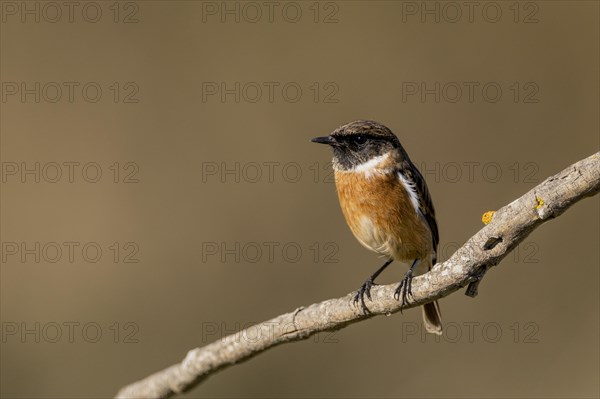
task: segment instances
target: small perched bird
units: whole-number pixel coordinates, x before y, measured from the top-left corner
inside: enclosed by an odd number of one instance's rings
[[[333,166],[339,202],[347,223],[356,238],[364,246],[388,259],[360,288],[353,299],[356,304],[360,301],[363,312],[368,313],[364,295],[371,299],[370,292],[376,278],[394,260],[410,263],[410,267],[394,293],[394,297],[406,305],[408,296],[412,295],[411,286],[413,275],[425,273],[436,263],[439,234],[433,205],[425,180],[411,160],[397,137],[385,126],[375,121],[359,120],[341,126],[327,136],[313,138],[312,142],[330,145],[333,150]],[[443,334],[439,305],[434,301],[423,305],[423,317],[425,327],[428,333]]]

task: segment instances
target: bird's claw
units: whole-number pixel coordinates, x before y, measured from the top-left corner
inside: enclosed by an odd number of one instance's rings
[[[401,300],[401,311],[408,303],[408,297],[413,296],[412,291],[412,282],[413,276],[410,268],[401,281],[394,294],[394,298],[399,301]]]
[[[371,289],[373,285],[376,285],[371,278],[362,285],[356,293],[354,297],[353,302],[357,306],[360,300],[361,309],[363,314],[367,314],[371,313],[367,306],[364,299],[365,294],[369,300],[372,301],[371,294]]]

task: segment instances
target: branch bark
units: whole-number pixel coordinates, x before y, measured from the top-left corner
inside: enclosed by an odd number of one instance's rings
[[[496,265],[533,231],[543,223],[560,215],[573,204],[600,191],[600,151],[549,178],[519,198],[497,211],[493,216],[491,222],[474,235],[445,262],[435,265],[430,272],[414,278],[412,286],[413,295],[407,308],[418,306],[430,301],[446,296],[469,284],[466,294],[474,297],[477,293],[477,286],[489,268]],[[400,303],[393,298],[396,284],[374,286],[371,292],[373,301],[366,302],[372,313],[365,315],[352,303],[354,293],[300,308],[221,339],[203,347],[190,350],[182,362],[171,366],[123,388],[117,393],[117,398],[167,398],[191,389],[216,372],[234,364],[247,360],[274,346],[288,342],[303,340],[319,332],[340,329],[350,324],[378,315],[394,313],[400,311]],[[257,336],[256,340],[243,340],[243,336]]]

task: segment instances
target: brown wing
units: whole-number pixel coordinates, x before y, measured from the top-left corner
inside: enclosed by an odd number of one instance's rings
[[[439,233],[435,215],[435,211],[431,197],[425,180],[414,164],[407,159],[399,170],[403,177],[409,182],[416,192],[417,197],[419,200],[419,209],[427,222],[431,232],[435,255],[436,254],[439,241]],[[434,265],[436,261],[434,257],[433,261]]]

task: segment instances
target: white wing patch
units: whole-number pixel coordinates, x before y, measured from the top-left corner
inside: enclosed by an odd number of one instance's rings
[[[420,206],[416,188],[414,182],[410,181],[403,176],[401,172],[398,172],[398,177],[400,181],[403,185],[407,192],[410,198],[412,204],[415,210],[419,214],[421,214]]]

